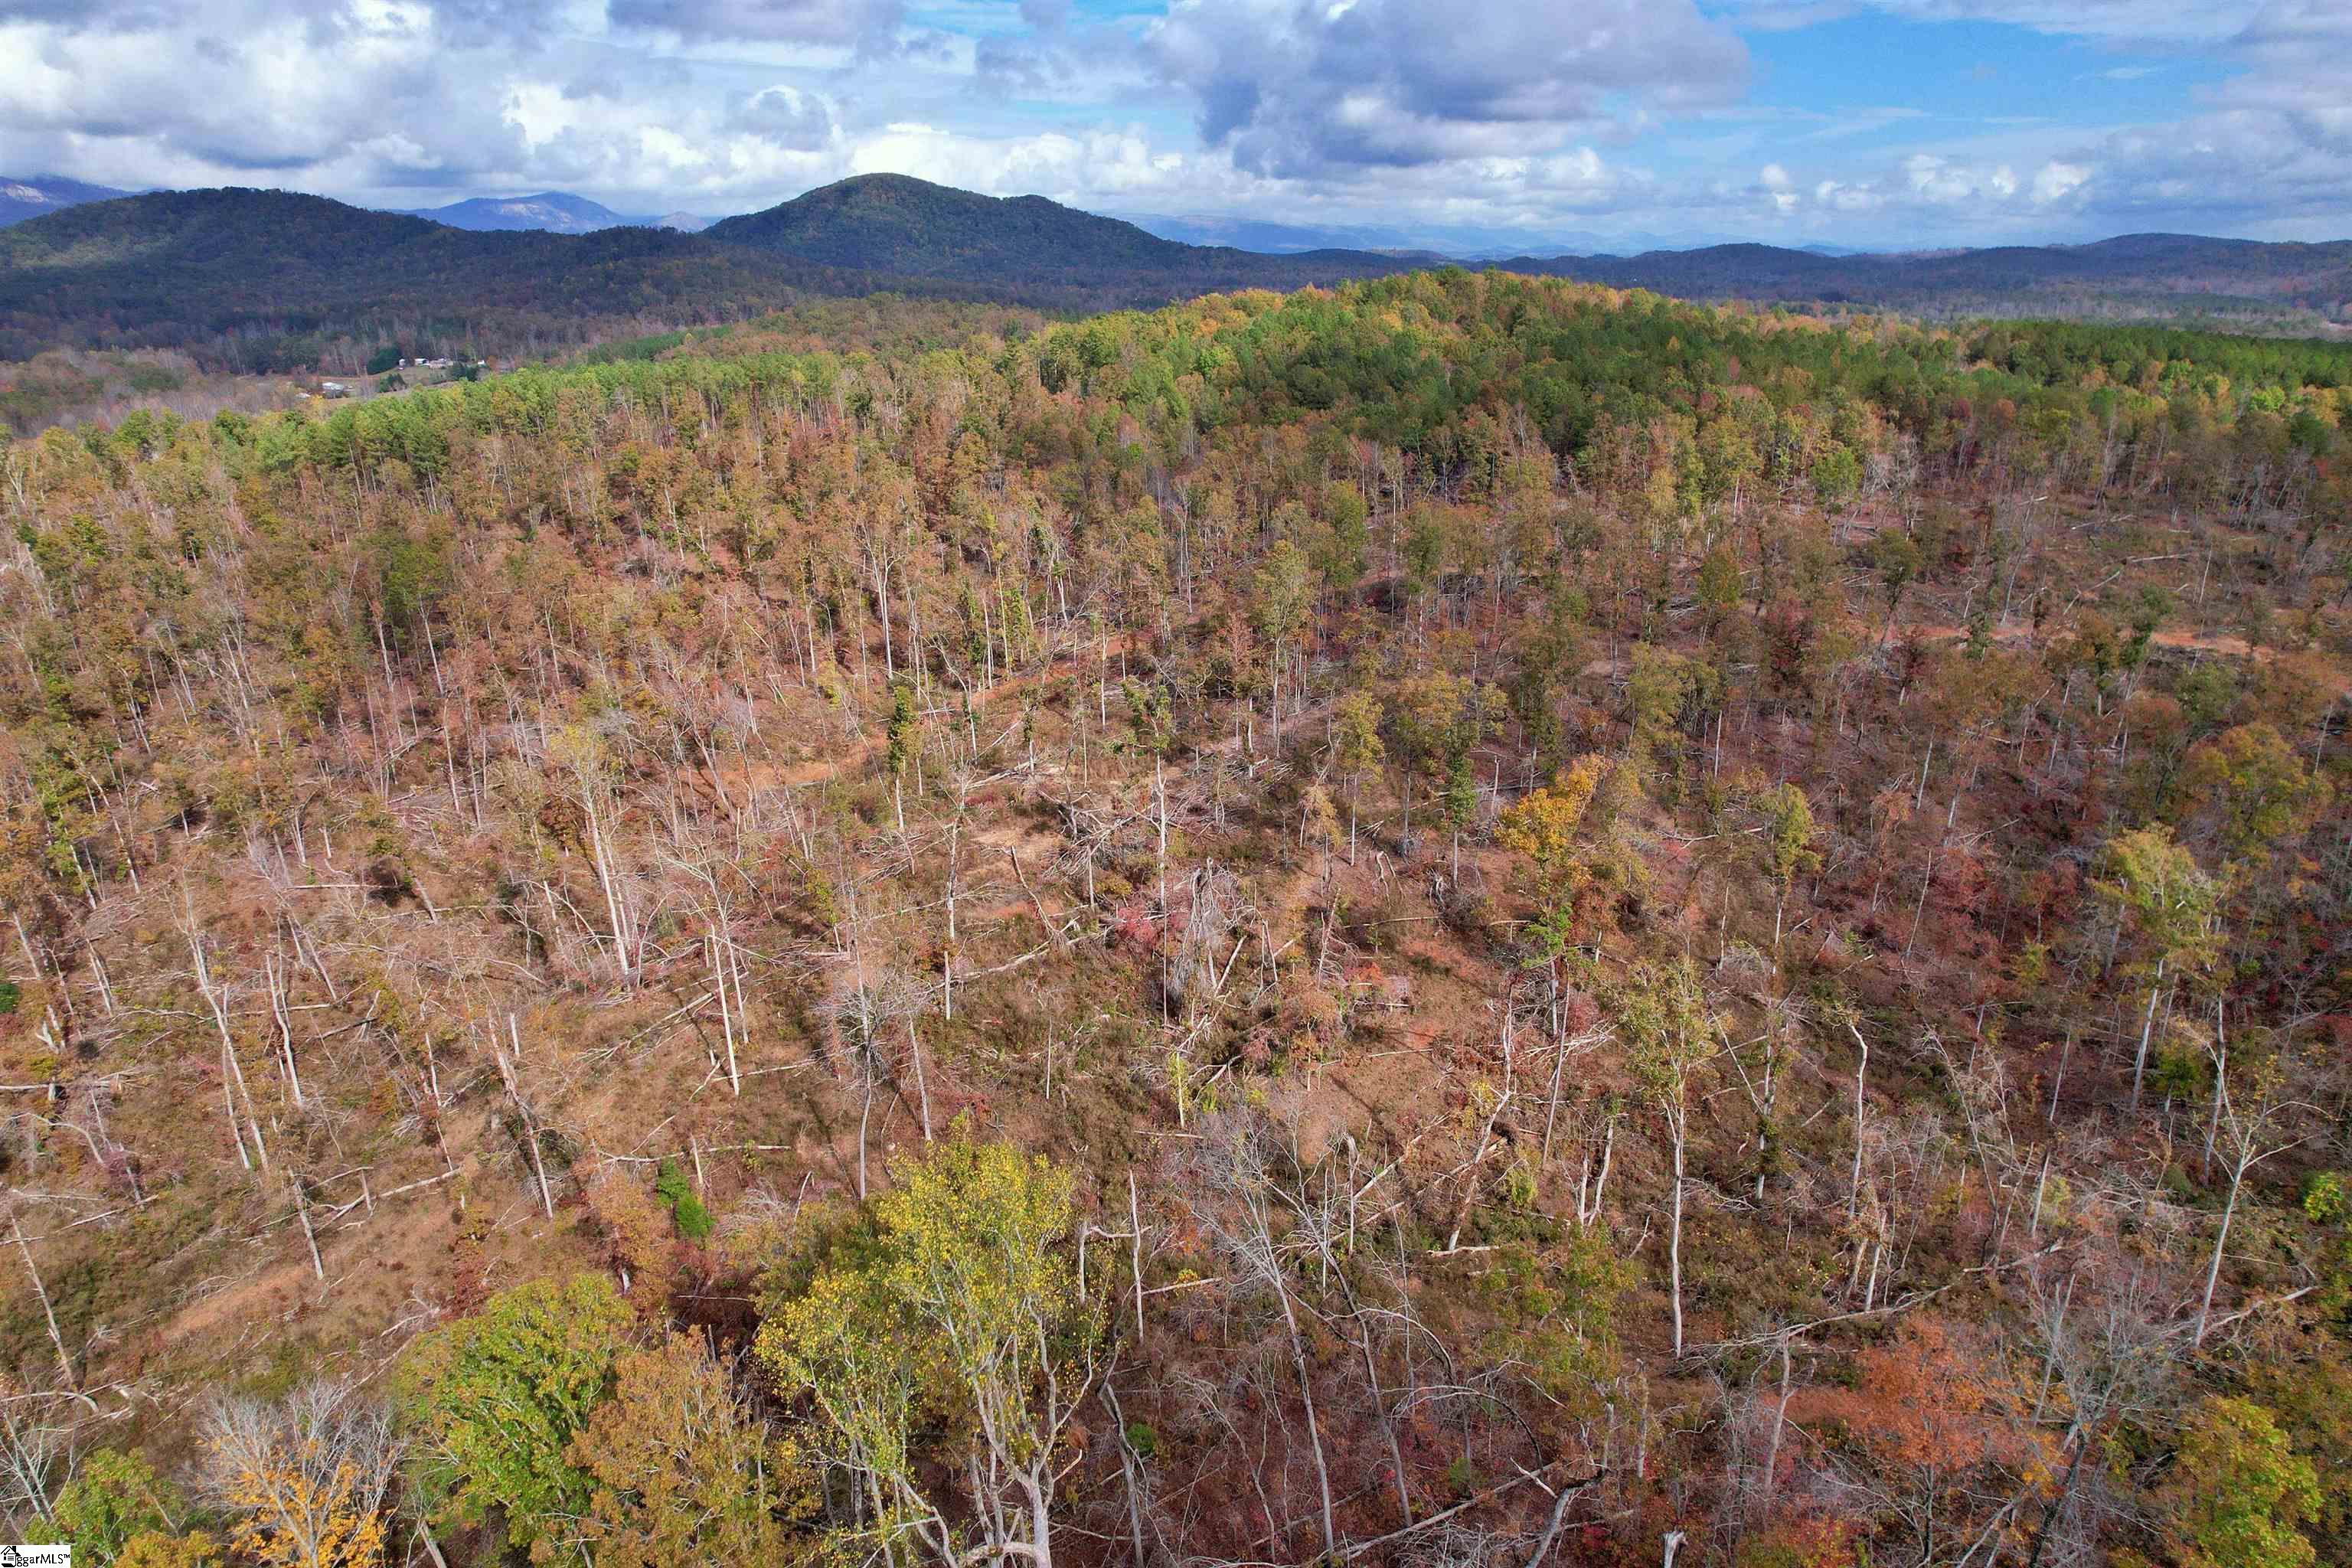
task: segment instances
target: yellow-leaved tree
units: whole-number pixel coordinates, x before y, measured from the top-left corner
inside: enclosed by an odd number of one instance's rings
[[[270,1568],[373,1568],[384,1556],[390,1491],[401,1449],[387,1410],[346,1381],[322,1379],[276,1401],[230,1399],[213,1407],[207,1443],[212,1499],[231,1517],[231,1545],[237,1555]]]
[[[1069,1446],[1077,1410],[1098,1379],[1106,1333],[1100,1295],[1083,1297],[1075,1255],[1070,1180],[1066,1173],[1003,1144],[976,1142],[961,1125],[955,1134],[895,1168],[895,1185],[865,1204],[856,1222],[772,1273],[771,1302],[755,1350],[786,1393],[807,1402],[811,1455],[854,1475],[864,1497],[859,1533],[952,1567],[1014,1554],[1051,1568],[1054,1497],[1074,1458]],[[916,1454],[917,1432],[950,1432],[961,1451]],[[960,1481],[966,1495],[953,1507],[942,1493]]]
[[[2107,877],[2094,885],[2116,904],[2118,917],[2137,928],[2147,953],[2149,989],[2133,1068],[2132,1103],[2139,1101],[2159,997],[2182,972],[2198,973],[2210,966],[2220,957],[2221,936],[2219,918],[2223,885],[2202,870],[2189,850],[2179,843],[2168,826],[2159,825],[2116,835],[2103,854]]]

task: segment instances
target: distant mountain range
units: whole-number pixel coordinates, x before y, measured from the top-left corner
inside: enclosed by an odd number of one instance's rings
[[[1476,231],[1450,231],[1447,242],[1394,228],[1351,226],[1302,226],[1212,215],[1173,216],[1126,213],[1114,215],[1156,237],[1190,245],[1225,246],[1268,254],[1284,254],[1322,249],[1351,249],[1402,256],[1431,256],[1454,260],[1494,252],[1479,244]],[[1502,246],[1501,250],[1528,248],[1523,236],[1513,245]]]
[[[1506,258],[1493,264],[1502,268],[1697,299],[1864,306],[1936,317],[1991,314],[2205,316],[2227,317],[2292,310],[2338,321],[2352,320],[2352,240],[2313,244],[2260,242],[2144,233],[2080,246],[1995,247],[1897,255],[1835,255],[1745,243],[1639,255]]]
[[[127,191],[70,180],[50,174],[20,179],[0,176],[0,228],[28,219],[51,214],[79,204],[110,199],[131,195]]]
[[[656,216],[625,216],[590,199],[563,192],[544,192],[527,195],[474,198],[431,209],[412,209],[404,214],[473,232],[538,231],[582,235],[618,226],[657,227],[696,233],[715,220],[684,212]]]
[[[947,292],[925,279],[893,279],[726,246],[674,231],[623,226],[574,236],[534,231],[478,232],[290,193],[233,188],[152,194],[79,205],[0,231],[0,359],[21,359],[47,347],[184,347],[212,369],[271,370],[310,365],[329,340],[510,353],[542,352],[614,331],[741,319],[815,296],[863,295],[877,291]]]
[[[1302,225],[1217,215],[1169,215],[1122,211],[1116,215],[1160,237],[1198,245],[1226,245],[1271,254],[1339,247],[1412,256],[1436,255],[1467,263],[1516,255],[1554,256],[1685,249],[1728,241],[1727,235],[1686,232],[1677,235],[1640,232],[1611,237],[1580,231],[1560,231],[1536,237],[1526,231],[1451,224]]]
[[[379,209],[475,232],[537,231],[581,235],[612,227],[640,226],[698,232],[714,221],[712,217],[680,211],[658,215],[625,215],[586,197],[553,191],[521,195],[473,198],[430,209]],[[0,176],[0,227],[86,203],[120,198],[135,193],[47,174],[21,179]]]
[[[996,199],[894,174],[856,176],[693,234],[635,225],[606,208],[557,193],[438,208],[424,217],[362,210],[321,198],[260,190],[165,192],[99,200],[22,181],[50,211],[0,231],[0,358],[21,358],[47,346],[181,346],[215,363],[247,368],[289,367],[311,361],[327,340],[470,347],[493,353],[535,353],[599,335],[740,319],[807,297],[894,290],[1076,310],[1151,306],[1203,292],[1335,283],[1441,264],[1436,256],[1328,246],[1274,252],[1183,242],[1035,196]],[[2352,241],[2297,246],[2143,234],[2078,247],[2012,247],[1877,257],[1738,244],[1622,256],[1517,256],[1494,264],[1505,269],[1699,299],[1885,309],[1926,316],[2003,315],[2234,318],[2274,331],[2352,320]]]

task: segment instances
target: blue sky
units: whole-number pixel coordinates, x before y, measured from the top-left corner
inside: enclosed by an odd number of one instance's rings
[[[1310,226],[1454,248],[1622,248],[1733,237],[1887,247],[2078,240],[2152,228],[2304,240],[2352,237],[2352,0],[0,0],[0,174],[56,173],[117,185],[279,184],[378,205],[422,206],[477,195],[572,189],[631,213],[749,211],[856,172],[895,171],[1004,195],[1036,192],[1094,209]]]

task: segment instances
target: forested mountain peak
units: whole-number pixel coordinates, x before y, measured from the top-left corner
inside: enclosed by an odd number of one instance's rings
[[[137,257],[161,268],[200,257],[225,257],[242,268],[260,266],[291,274],[366,247],[428,239],[436,227],[418,217],[356,207],[324,197],[276,189],[223,187],[204,190],[158,191],[77,205],[0,235],[0,266],[6,268],[107,266]]]
[[[1128,222],[1077,211],[1036,195],[995,198],[896,174],[860,174],[815,189],[766,210],[721,220],[705,231],[711,238],[773,249],[831,264],[898,273],[994,279],[1051,260],[1053,265],[1119,270],[1175,266],[1199,248],[1160,238]]]

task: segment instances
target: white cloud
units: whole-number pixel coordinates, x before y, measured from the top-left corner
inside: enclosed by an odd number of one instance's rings
[[[1885,205],[1885,195],[1868,187],[1824,178],[1817,184],[1812,192],[1812,198],[1817,208],[1834,214],[1846,215],[1873,212]]]
[[[2032,199],[2036,204],[2046,205],[2063,200],[2082,187],[2091,176],[2089,168],[2081,164],[2063,163],[2054,160],[2045,164],[2036,174],[2032,184]]]
[[[1675,110],[1729,101],[1744,85],[1748,61],[1738,38],[1685,0],[1586,0],[1569,7],[1526,0],[1492,0],[1467,16],[1458,0],[1366,0],[1340,8],[1315,0],[1173,0],[1165,16],[1147,30],[1143,47],[1162,79],[1192,98],[1204,142],[1231,150],[1236,166],[1267,176],[1312,176],[1357,166],[1402,167],[1554,148],[1590,129],[1624,121],[1643,109]]]
[[[425,205],[472,194],[572,187],[628,211],[748,211],[856,171],[892,170],[998,194],[1035,192],[1102,210],[1246,215],[1276,222],[1516,232],[1533,248],[1572,225],[1611,234],[1978,243],[2168,227],[2315,238],[2352,228],[2351,0],[1166,0],[1161,16],[1095,18],[1059,0],[0,0],[0,173],[56,172],[113,184],[279,184],[381,205]],[[1875,107],[1747,105],[1745,27],[1798,25],[1864,7],[1913,21],[2002,21],[2136,55],[2078,79],[2153,71],[2144,56],[2219,63],[2227,74],[2147,123],[2086,129],[2045,119],[1955,122],[1966,105],[1900,102],[1903,72],[1890,68]]]
[[[576,128],[581,123],[584,105],[568,97],[557,84],[520,82],[510,86],[503,108],[503,119],[519,132],[526,147],[533,150]]]
[[[1969,200],[1978,195],[1981,184],[1978,174],[1942,157],[1924,153],[1913,154],[1904,162],[1904,169],[1911,193],[1925,202],[1939,205],[1950,205]]]

